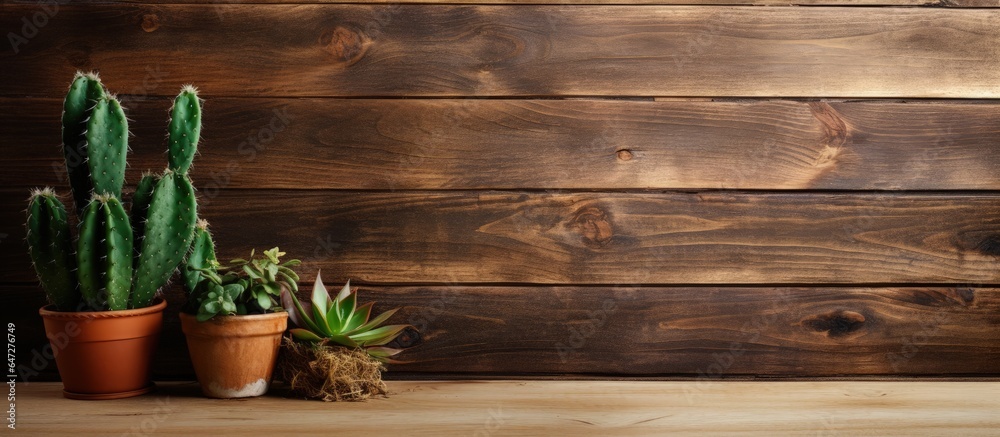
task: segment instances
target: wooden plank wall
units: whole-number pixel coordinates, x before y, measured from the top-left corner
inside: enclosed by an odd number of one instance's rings
[[[331,285],[351,278],[380,308],[402,307],[400,319],[421,329],[401,341],[416,346],[391,373],[403,378],[550,377],[994,377],[1000,375],[1000,65],[1000,1],[988,0],[592,0],[561,2],[509,0],[367,2],[150,0],[122,2],[2,2],[0,24],[8,37],[0,68],[0,203],[0,303],[17,329],[18,359],[34,380],[54,377],[36,309],[43,304],[23,247],[23,210],[28,188],[48,184],[68,193],[58,147],[61,95],[75,70],[97,70],[126,103],[134,135],[128,180],[164,165],[164,130],[169,98],[185,83],[197,84],[206,98],[202,149],[193,172],[204,216],[211,221],[224,258],[275,245],[306,261],[301,273],[309,279],[320,268]],[[156,373],[161,379],[192,377],[176,315],[183,294],[173,288]]]

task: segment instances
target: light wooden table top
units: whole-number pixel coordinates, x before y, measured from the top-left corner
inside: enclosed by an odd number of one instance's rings
[[[17,435],[204,435],[275,436],[295,435],[492,436],[519,435],[696,435],[798,435],[821,436],[846,435],[1000,435],[1000,382],[923,382],[841,381],[817,382],[623,381],[389,381],[390,398],[357,403],[327,403],[286,398],[279,387],[266,397],[236,400],[212,400],[201,397],[195,383],[162,383],[156,394],[116,401],[76,401],[63,399],[59,383],[22,383],[17,386]]]

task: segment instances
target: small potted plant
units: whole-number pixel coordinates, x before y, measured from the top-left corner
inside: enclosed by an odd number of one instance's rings
[[[39,309],[64,386],[64,396],[77,399],[113,399],[138,395],[151,391],[150,366],[161,328],[165,301],[156,294],[170,280],[192,240],[196,217],[196,196],[187,172],[196,150],[200,129],[200,102],[193,87],[184,87],[173,103],[169,128],[169,166],[162,176],[144,175],[131,202],[131,218],[121,201],[129,133],[126,117],[118,100],[107,92],[97,75],[77,73],[66,97],[62,119],[63,146],[80,231],[74,244],[67,210],[51,188],[34,190],[29,200],[26,238],[34,268],[51,304]]]
[[[318,272],[312,293],[311,303],[302,304],[291,290],[282,291],[282,303],[296,327],[290,330],[291,338],[285,338],[279,364],[279,373],[282,380],[289,384],[292,392],[302,397],[327,401],[355,401],[386,393],[386,388],[381,376],[385,363],[393,362],[392,358],[403,350],[386,346],[400,335],[410,325],[397,325],[381,326],[399,309],[392,309],[370,319],[374,302],[358,305],[357,289],[351,289],[349,280],[334,299],[330,296]]]
[[[224,267],[217,262],[211,236],[204,221],[200,221],[185,270],[185,287],[189,294],[189,301],[180,316],[189,351],[202,392],[210,398],[237,398],[259,396],[266,393],[270,384],[282,335],[287,326],[287,314],[277,302],[283,290],[297,290],[298,275],[290,268],[299,265],[299,259],[281,262],[280,257],[284,255],[277,247],[263,252],[263,257],[255,259],[253,251],[249,260],[237,259]]]

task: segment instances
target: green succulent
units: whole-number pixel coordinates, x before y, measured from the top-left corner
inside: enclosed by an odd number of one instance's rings
[[[398,309],[389,310],[373,318],[370,317],[374,302],[358,305],[357,289],[352,290],[348,281],[335,298],[331,298],[318,272],[311,298],[311,303],[301,303],[292,291],[284,290],[281,294],[282,303],[289,315],[289,319],[298,327],[289,330],[295,340],[323,344],[330,342],[350,348],[362,348],[372,357],[383,362],[391,362],[390,357],[397,355],[402,349],[384,347],[399,336],[409,325],[395,325],[379,326],[390,318]]]
[[[197,305],[197,321],[206,321],[220,314],[224,315],[247,314],[246,306],[237,303],[246,288],[240,283],[223,284],[217,274],[206,269],[199,269],[205,276],[206,280],[200,282],[196,289],[198,294]],[[214,279],[209,277],[214,275]]]
[[[260,314],[279,311],[283,308],[276,304],[283,290],[298,291],[297,283],[299,276],[290,268],[301,264],[296,258],[283,263],[279,259],[286,254],[276,247],[263,252],[265,257],[255,258],[255,251],[251,252],[250,260],[236,259],[231,261],[229,266],[223,266],[213,259],[206,260],[207,267],[201,268],[187,266],[189,270],[200,273],[202,280],[198,282],[191,294],[187,311],[196,314],[199,321],[205,321],[217,315],[235,315]]]
[[[240,270],[246,275],[249,298],[263,310],[268,310],[272,307],[277,305],[283,285],[293,292],[298,291],[297,281],[300,277],[290,268],[299,265],[300,261],[296,259],[281,263],[280,257],[285,255],[285,251],[281,253],[277,247],[264,251],[264,258],[254,258],[254,251],[252,251],[250,260],[238,259],[231,260],[230,275]]]

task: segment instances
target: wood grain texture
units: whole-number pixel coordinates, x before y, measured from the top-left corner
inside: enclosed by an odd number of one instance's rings
[[[782,378],[853,376],[1000,375],[1000,288],[896,288],[618,287],[361,286],[362,301],[376,301],[376,312],[401,307],[391,322],[412,324],[420,333],[409,331],[399,340],[401,346],[414,346],[399,358],[409,362],[391,366],[391,375],[445,375],[455,378],[528,375],[553,378],[581,375],[708,378],[748,376]],[[35,368],[33,349],[44,352],[45,339],[37,309],[43,304],[40,291],[34,286],[7,286],[2,299],[18,329],[19,364],[30,382],[54,377],[51,362]],[[193,378],[177,313],[185,298],[178,287],[167,295],[169,306],[153,372],[159,378]],[[329,287],[339,286],[338,271],[325,271]],[[301,297],[305,299],[312,284],[303,284]]]
[[[0,96],[61,96],[67,77],[75,69],[97,69],[116,87],[140,90],[153,71],[173,81],[198,84],[207,96],[598,96],[895,97],[1000,98],[1000,11],[988,9],[720,7],[658,6],[607,6],[295,5],[228,5],[64,6],[26,43],[0,54]],[[0,14],[4,28],[19,29],[22,18],[38,12],[38,6],[9,5]],[[173,93],[175,88],[155,88],[153,94]]]
[[[318,267],[368,283],[701,284],[938,283],[1000,283],[997,260],[1000,237],[1000,198],[994,194],[920,194],[804,193],[798,194],[711,192],[689,193],[595,193],[467,191],[449,192],[399,192],[203,190],[198,212],[212,224],[223,258],[277,245],[308,262],[304,277],[311,277]],[[32,281],[22,237],[24,192],[4,189],[2,219],[13,247],[0,252],[0,281]]]
[[[349,3],[366,4],[407,4],[411,3],[424,4],[550,4],[566,6],[571,5],[681,5],[736,6],[746,5],[759,6],[922,6],[945,7],[1000,7],[1000,1],[996,0],[354,0]],[[201,4],[224,5],[247,4],[329,4],[348,3],[342,0],[77,0],[73,3],[86,3],[105,4],[110,3],[162,5],[167,4]],[[37,4],[35,0],[1,0],[0,4]]]
[[[60,384],[32,384],[21,389],[18,434],[51,436],[66,435],[78,436],[137,433],[143,429],[154,429],[158,436],[225,435],[238,429],[242,436],[272,436],[293,429],[300,434],[325,434],[332,428],[349,435],[475,436],[490,435],[659,436],[664,435],[699,436],[707,434],[753,436],[794,435],[849,435],[930,436],[944,433],[967,436],[993,436],[1000,425],[996,412],[1000,405],[996,395],[1000,382],[724,382],[694,386],[692,382],[552,381],[438,382],[389,382],[390,398],[356,403],[325,403],[279,397],[280,389],[273,395],[236,401],[202,398],[195,383],[163,384],[159,393],[119,402],[83,403],[61,398]]]
[[[497,288],[392,288],[363,294],[391,306],[403,305],[405,320],[421,329],[422,343],[402,357],[414,363],[392,367],[399,371],[445,372],[457,356],[462,368],[451,372],[634,375],[676,374],[708,378],[726,375],[791,376],[967,374],[1000,374],[1000,315],[1000,294],[996,289],[714,288],[647,288],[615,287]]]
[[[515,100],[452,99],[438,100],[216,98],[205,101],[205,129],[192,176],[203,191],[222,188],[355,189],[696,189],[995,190],[1000,188],[1000,154],[996,153],[1000,130],[1000,106],[993,103],[846,101],[816,102],[776,101],[713,102],[697,101]],[[64,162],[58,147],[62,100],[0,98],[0,130],[18,140],[0,143],[5,177],[12,186],[65,185]],[[126,95],[132,133],[129,181],[137,181],[141,171],[163,169],[168,100]]]
[[[956,7],[967,7],[990,8],[995,8],[1000,7],[1000,1],[996,0],[942,0],[939,5],[933,5],[933,6]]]

